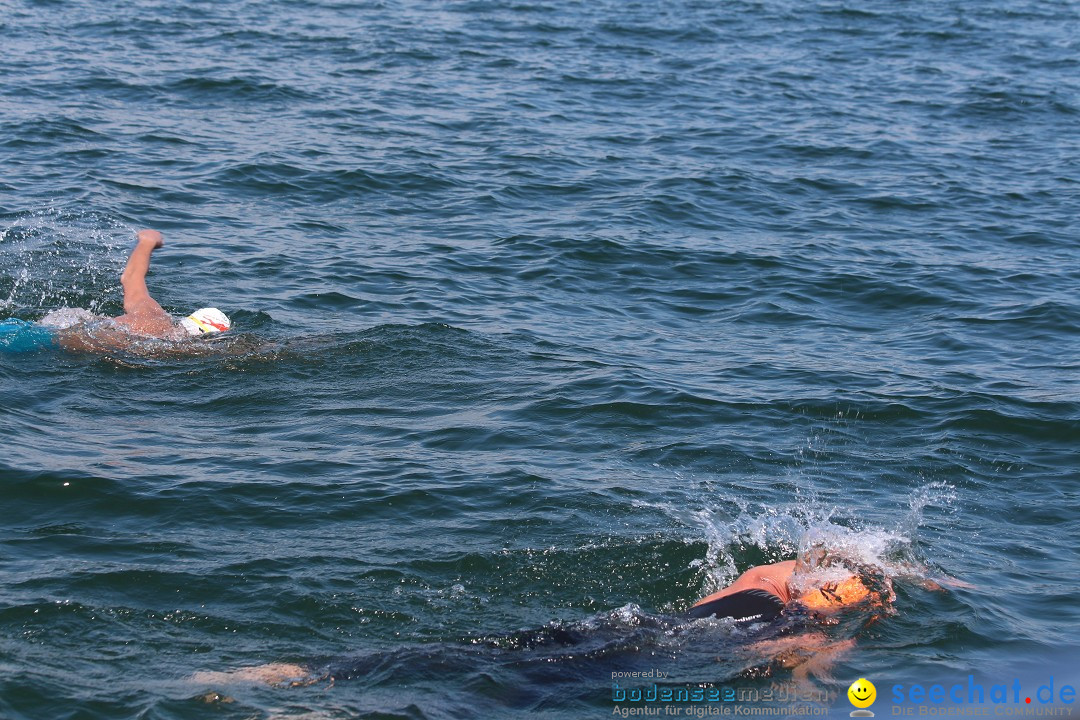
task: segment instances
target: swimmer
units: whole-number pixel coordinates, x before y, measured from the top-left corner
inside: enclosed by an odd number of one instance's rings
[[[811,676],[827,678],[834,661],[855,646],[853,621],[860,627],[889,613],[895,598],[889,576],[880,568],[846,559],[815,546],[794,560],[750,568],[727,587],[696,602],[688,611],[689,619],[716,617],[749,623],[758,622],[767,623],[789,614],[793,623],[778,622],[762,628],[762,633],[735,636],[742,645],[726,649],[726,656],[744,657],[751,665],[760,665],[764,661],[788,670],[796,683],[808,682]],[[276,662],[263,665],[242,667],[223,671],[200,671],[189,678],[200,685],[233,684],[266,684],[278,687],[301,687],[325,681],[332,685],[338,676],[337,670],[291,663]],[[842,625],[836,618],[845,610],[854,611],[846,618],[847,626],[838,633],[824,627]],[[577,644],[573,633],[561,633],[554,642],[560,646]],[[694,623],[686,624],[684,615],[674,620],[679,631],[692,631]],[[552,637],[544,632],[526,631],[529,641]],[[923,586],[931,590],[944,590],[938,583],[923,580]]]
[[[893,598],[891,583],[885,575],[869,567],[860,567],[816,550],[798,559],[750,568],[727,587],[700,600],[692,606],[689,612],[691,618],[713,617],[747,621],[767,621],[777,618],[786,609],[801,610],[828,616],[840,610],[862,605],[869,608],[884,608]]]
[[[729,618],[737,622],[766,623],[789,617],[798,624],[792,626],[779,622],[780,633],[757,639],[744,649],[749,658],[769,658],[772,664],[790,671],[792,680],[801,687],[811,688],[810,676],[828,680],[835,660],[855,647],[855,637],[838,637],[824,631],[822,626],[835,624],[833,617],[845,610],[855,610],[849,619],[855,619],[861,624],[874,621],[890,610],[894,596],[890,578],[879,569],[831,555],[822,546],[815,546],[797,559],[750,568],[728,586],[697,601],[689,610],[689,618]],[[791,633],[791,627],[799,627],[799,632]]]
[[[138,232],[136,245],[130,255],[121,277],[124,314],[113,318],[97,316],[84,310],[68,309],[50,312],[36,328],[37,335],[46,334],[48,342],[39,344],[55,344],[67,350],[101,352],[136,348],[140,340],[155,339],[176,343],[193,337],[221,333],[230,329],[231,323],[226,315],[216,308],[203,308],[176,322],[150,294],[145,280],[153,251],[164,246],[162,234],[156,230],[145,229]],[[165,349],[171,352],[182,351],[181,346],[169,345]]]
[[[688,612],[691,619],[715,617],[747,622],[766,622],[778,619],[785,610],[794,615],[801,611],[809,618],[826,618],[842,609],[853,608],[877,611],[884,610],[893,599],[890,581],[881,571],[831,557],[822,551],[808,554],[799,559],[751,568],[738,577],[731,585],[698,601]],[[852,638],[835,639],[821,631],[816,622],[791,634],[773,634],[747,642],[741,652],[753,658],[767,657],[791,671],[795,682],[805,682],[810,675],[826,676],[838,656],[855,646]],[[194,682],[204,685],[244,683],[272,685],[278,687],[300,687],[324,681],[335,683],[335,670],[320,670],[296,664],[276,662],[264,665],[243,667],[224,671],[201,671],[190,677]],[[558,644],[576,644],[571,634],[568,640],[559,639]],[[727,654],[734,655],[741,651],[731,648]],[[529,637],[544,635],[529,631]]]

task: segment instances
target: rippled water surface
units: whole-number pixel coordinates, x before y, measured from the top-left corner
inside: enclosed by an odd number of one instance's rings
[[[1075,4],[1056,2],[520,2],[95,2],[91,0],[0,2],[0,316],[35,321],[62,307],[121,314],[118,276],[139,226],[166,234],[147,282],[172,314],[211,304],[231,314],[235,330],[184,356],[142,348],[98,354],[0,349],[0,716],[7,718],[334,718],[611,717],[614,673],[663,669],[672,687],[768,687],[803,679],[796,658],[832,658],[807,680],[845,715],[848,683],[870,677],[884,700],[891,685],[955,679],[1079,681],[1078,482],[1080,311],[1080,22]],[[788,559],[815,541],[884,569],[897,595],[888,612],[824,625],[746,628],[682,618],[689,605],[755,563]],[[243,679],[244,667],[293,663],[318,682],[287,688]],[[960,580],[938,592],[926,581]]]

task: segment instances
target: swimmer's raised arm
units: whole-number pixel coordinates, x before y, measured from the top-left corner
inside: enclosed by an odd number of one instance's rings
[[[117,317],[116,321],[139,333],[156,336],[168,336],[173,330],[172,319],[149,293],[145,280],[152,252],[164,244],[161,232],[145,229],[138,232],[136,245],[129,258],[121,277],[124,294],[124,315]]]
[[[145,277],[149,268],[151,254],[154,250],[163,246],[163,238],[160,232],[146,229],[138,232],[136,246],[130,255],[124,271],[120,277],[124,292],[124,308],[126,313],[134,313],[139,312],[147,301],[156,304],[150,295],[145,282]]]

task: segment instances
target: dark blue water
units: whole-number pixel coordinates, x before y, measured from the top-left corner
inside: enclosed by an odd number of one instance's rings
[[[0,352],[0,718],[334,718],[611,717],[613,673],[663,669],[671,687],[762,689],[801,681],[846,715],[846,687],[859,676],[878,683],[880,717],[894,683],[1078,681],[1080,356],[1080,10],[1064,2],[510,2],[96,2],[17,0],[0,7],[0,316],[35,321],[62,307],[121,314],[118,276],[139,226],[165,232],[148,280],[152,294],[174,315],[212,304],[232,315],[234,331],[185,356],[139,350]],[[885,570],[897,596],[884,614],[758,630],[681,619],[689,605],[755,563],[785,560],[816,542]],[[244,667],[294,663],[317,683],[292,688],[246,680]]]

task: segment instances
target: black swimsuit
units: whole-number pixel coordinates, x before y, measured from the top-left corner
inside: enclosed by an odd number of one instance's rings
[[[691,608],[688,615],[693,618],[715,617],[719,618],[730,617],[736,620],[770,621],[779,616],[786,604],[777,595],[762,589],[752,589],[735,593]]]

